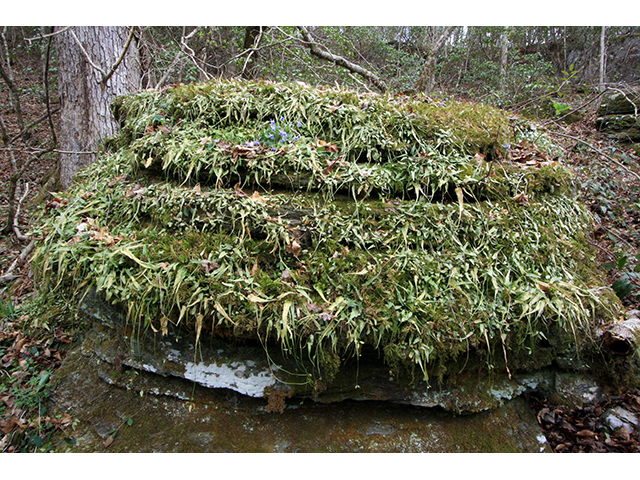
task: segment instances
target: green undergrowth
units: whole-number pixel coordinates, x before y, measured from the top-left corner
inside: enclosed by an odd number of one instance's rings
[[[554,355],[576,354],[593,344],[592,331],[617,317],[620,303],[594,267],[588,238],[592,217],[572,196],[572,175],[557,162],[516,163],[505,156],[505,143],[517,141],[503,113],[475,104],[436,106],[416,99],[362,94],[342,89],[250,82],[215,82],[147,92],[119,99],[113,107],[123,127],[120,134],[106,143],[113,150],[78,175],[78,184],[57,199],[60,208],[46,210],[33,235],[43,238],[33,262],[44,292],[61,292],[73,298],[92,285],[110,301],[122,305],[131,321],[163,333],[180,326],[196,330],[199,339],[208,334],[257,340],[310,367],[316,377],[329,382],[342,363],[367,349],[376,351],[394,371],[419,371],[417,378],[458,374],[460,358],[483,358],[485,369],[498,365],[512,372],[544,366],[554,359],[539,353],[552,347]]]

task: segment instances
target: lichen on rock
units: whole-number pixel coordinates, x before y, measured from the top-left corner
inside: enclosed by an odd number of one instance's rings
[[[589,213],[573,198],[570,173],[559,162],[516,134],[503,111],[465,103],[434,104],[427,99],[364,94],[343,89],[256,81],[227,81],[178,86],[119,98],[113,106],[123,131],[106,142],[102,159],[79,174],[77,185],[64,193],[60,208],[45,211],[37,234],[44,236],[34,261],[44,289],[56,289],[72,298],[91,285],[107,300],[121,305],[130,321],[162,335],[180,327],[195,332],[195,343],[210,335],[232,342],[252,342],[291,360],[304,382],[291,388],[298,393],[327,389],[346,361],[368,356],[382,360],[401,385],[429,379],[454,384],[465,376],[536,371],[566,357],[580,357],[596,347],[595,329],[618,318],[620,304],[595,267],[587,239],[592,221]]]

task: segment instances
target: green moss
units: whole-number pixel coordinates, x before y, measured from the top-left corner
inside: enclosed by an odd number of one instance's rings
[[[47,236],[35,256],[38,277],[70,296],[91,283],[110,300],[122,304],[132,321],[164,329],[176,324],[263,341],[298,359],[302,370],[312,370],[317,381],[329,381],[343,362],[369,348],[378,352],[397,375],[411,382],[424,376],[443,380],[464,371],[485,372],[495,369],[527,370],[547,365],[570,348],[581,349],[590,336],[578,337],[575,332],[589,332],[597,320],[614,319],[620,305],[591,262],[586,238],[592,218],[571,196],[571,175],[559,165],[528,169],[510,161],[487,162],[475,153],[505,139],[504,114],[478,106],[454,103],[443,107],[341,90],[251,82],[215,82],[174,87],[165,92],[146,92],[118,100],[115,107],[124,130],[112,143],[119,148],[80,174],[78,185],[67,192],[68,206],[45,213],[36,236]],[[275,150],[245,143],[245,136],[269,127],[271,117],[298,130],[300,137]],[[172,129],[167,133],[156,129],[159,123]]]

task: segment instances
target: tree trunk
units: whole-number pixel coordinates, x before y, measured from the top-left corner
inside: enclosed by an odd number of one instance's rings
[[[9,89],[12,103],[16,114],[16,119],[21,133],[24,129],[24,123],[22,115],[22,110],[20,102],[20,96],[19,91],[13,80],[13,75],[10,60],[10,54],[8,45],[6,39],[6,31],[8,27],[4,26],[2,33],[2,39],[5,52],[4,58],[0,59],[0,74]],[[6,70],[3,65],[6,59]]]
[[[425,64],[416,84],[416,91],[420,92],[429,93],[435,88],[435,67],[438,54],[451,34],[455,27],[449,26],[444,29],[440,34],[435,30],[439,27],[429,27],[431,39],[424,42],[425,56],[426,54]]]
[[[427,57],[424,64],[422,72],[416,84],[416,91],[423,92],[428,94],[432,92],[435,87],[435,72],[436,58],[436,54],[430,51],[427,53]]]
[[[62,108],[61,113],[59,176],[58,180],[59,186],[65,189],[70,186],[77,171],[95,161],[97,151],[101,141],[116,134],[119,129],[109,107],[112,100],[117,96],[138,91],[141,87],[141,72],[139,55],[136,42],[131,42],[130,29],[126,27],[89,27],[74,27],[56,36],[56,46],[58,58],[59,88]],[[126,53],[121,57],[127,45]]]
[[[506,70],[508,59],[509,33],[510,27],[505,27],[504,31],[501,33],[500,42],[501,53],[500,62],[500,90],[503,91],[505,90],[506,76]]]
[[[600,41],[600,53],[599,76],[599,87],[600,91],[604,91],[605,87],[604,83],[606,66],[606,58],[605,35],[606,27],[602,26]]]
[[[253,79],[255,76],[255,58],[256,54],[255,49],[260,41],[260,38],[263,32],[261,26],[247,26],[245,29],[245,35],[244,39],[243,50],[247,52],[246,59],[243,67],[241,77],[247,79]]]

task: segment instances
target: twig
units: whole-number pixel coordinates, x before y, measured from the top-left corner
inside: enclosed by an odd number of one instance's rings
[[[171,72],[174,67],[178,62],[181,57],[185,54],[184,50],[184,46],[186,46],[186,40],[190,39],[201,27],[197,27],[185,37],[184,34],[181,38],[180,45],[180,49],[169,66],[166,70],[164,74],[161,78],[156,84],[155,89],[159,89]]]
[[[73,151],[63,150],[51,148],[43,149],[39,149],[32,147],[24,148],[20,148],[0,147],[0,151],[18,151],[34,155],[40,155],[51,152],[67,154],[81,154],[94,155],[99,153],[99,150],[91,151]]]
[[[8,234],[12,231],[15,232],[14,228],[17,216],[16,212],[16,208],[14,204],[18,182],[29,166],[34,160],[51,151],[53,149],[43,150],[36,152],[29,152],[32,156],[27,160],[25,161],[19,171],[17,165],[11,145],[6,148],[2,148],[1,150],[8,150],[12,170],[12,174],[9,180],[8,207],[8,214],[7,223],[1,232]],[[20,235],[19,231],[15,233],[19,241],[23,241],[29,238]],[[0,123],[3,123],[2,118],[0,115]]]
[[[89,55],[86,51],[78,38],[72,30],[69,31],[75,40],[83,54],[92,67],[102,74],[102,78],[99,82],[103,90],[106,88],[106,83],[114,73],[124,58],[134,36],[135,30],[135,26],[132,26],[130,32],[128,39],[118,59],[110,69],[109,72],[106,72],[92,61]]]
[[[4,275],[0,276],[0,284],[8,282],[14,280],[20,276],[11,274],[18,264],[24,262],[29,255],[35,247],[36,240],[32,238],[30,242],[21,253],[18,258],[17,257]]]
[[[543,124],[540,126],[544,127],[550,124],[555,123],[559,121],[572,114],[572,113],[585,107],[591,103],[597,100],[601,97],[606,93],[606,88],[604,91],[600,92],[594,97],[588,101],[574,109],[570,109],[570,111],[566,114],[556,119],[550,120],[550,121]]]
[[[27,181],[25,184],[25,190],[22,196],[19,200],[17,205],[13,219],[13,230],[15,234],[18,241],[25,241],[29,240],[29,237],[22,235],[20,231],[19,232],[18,222],[21,206],[28,194],[29,190],[29,184]]]
[[[634,245],[625,239],[609,228],[604,225],[600,225],[601,229],[602,228],[622,242],[628,245],[628,246],[632,248],[635,246]]]
[[[596,148],[588,142],[576,137],[558,132],[554,132],[552,133],[564,137],[569,138],[582,143],[589,147],[593,151],[603,156],[609,160],[613,162],[638,179],[640,179],[640,175],[630,169],[621,163],[617,160],[607,154]]]
[[[386,84],[376,75],[372,72],[358,65],[354,64],[343,58],[330,52],[321,45],[314,41],[306,28],[302,26],[297,26],[302,36],[302,41],[310,50],[311,54],[328,61],[335,63],[335,64],[360,75],[372,82],[376,87],[384,93],[387,89]]]
[[[212,78],[210,74],[199,65],[198,59],[193,50],[185,41],[191,38],[201,27],[197,27],[186,37],[182,37],[181,43],[185,50],[188,56],[192,61],[196,68],[202,73],[203,73],[206,79],[209,80]]]
[[[73,30],[69,30],[70,33],[75,40],[84,56],[93,68],[100,72],[103,75],[103,79],[106,74],[100,67],[93,63],[92,59],[90,57],[84,48],[80,41],[76,35]]]
[[[52,141],[53,145],[57,145],[57,138],[55,133],[55,129],[53,124],[51,108],[50,109],[49,86],[48,76],[49,68],[50,54],[52,39],[50,36],[47,47],[45,62],[43,74],[43,78],[45,97],[45,101],[47,109],[47,113],[48,121],[52,136]]]
[[[257,51],[257,47],[259,44],[263,35],[263,30],[261,25],[259,28],[259,32],[257,36],[254,40],[252,47],[248,49],[248,53],[243,64],[241,75],[244,77],[248,64],[253,54]]]
[[[60,30],[55,31],[51,33],[35,37],[25,39],[26,41],[31,42],[35,40],[38,40],[43,39],[48,37],[52,37],[65,32],[71,28],[73,27],[71,26],[67,26]]]
[[[13,80],[14,80],[9,58],[9,52],[5,34],[7,26],[3,28],[2,35],[3,44],[6,55],[6,72],[3,65],[4,59],[0,61],[0,76],[3,78],[9,89],[13,105],[20,130],[24,129],[24,121],[22,115],[22,110],[20,102],[20,96],[17,88]]]
[[[278,27],[268,27],[268,29],[273,29],[277,30],[281,33],[287,37],[283,40],[275,41],[271,43],[262,45],[256,46],[252,48],[246,49],[239,53],[231,57],[226,61],[218,65],[213,65],[206,62],[201,62],[205,65],[212,68],[219,69],[223,66],[229,64],[235,60],[239,58],[244,57],[252,51],[256,52],[274,47],[285,43],[289,40],[293,40],[299,43],[299,39],[291,36],[282,30]]]
[[[11,138],[10,142],[12,143],[30,129],[39,123],[43,121],[52,115],[60,111],[60,107],[56,107],[55,109],[49,112],[49,111],[25,127],[19,132]],[[54,136],[54,144],[55,142],[55,134]],[[49,108],[49,105],[46,106]]]
[[[102,89],[106,88],[106,82],[109,80],[123,60],[128,49],[134,36],[136,26],[132,26],[126,43],[120,56],[109,72],[104,76],[101,82]]]
[[[629,103],[634,106],[634,113],[635,117],[638,117],[638,108],[636,104],[632,101],[629,98],[623,90],[613,87],[606,87],[609,89],[617,91],[621,93]]]

